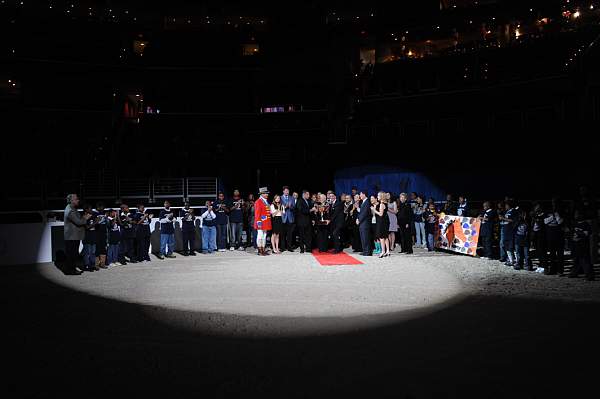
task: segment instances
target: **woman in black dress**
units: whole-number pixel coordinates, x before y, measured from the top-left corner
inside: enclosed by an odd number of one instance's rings
[[[321,194],[315,204],[316,211],[314,214],[314,219],[317,232],[317,245],[319,252],[327,252],[329,245],[329,234],[330,212],[330,207],[325,194]]]
[[[384,192],[379,192],[377,198],[377,204],[371,208],[376,220],[375,234],[375,238],[379,240],[381,247],[381,253],[378,258],[386,257],[390,255],[389,238],[388,240],[389,232],[389,218],[387,212],[387,204],[389,200],[389,195]]]
[[[272,249],[274,254],[280,254],[279,243],[279,239],[280,235],[283,231],[283,226],[282,219],[284,208],[281,202],[281,199],[279,195],[275,195],[273,199],[273,203],[271,205],[271,216],[272,220],[271,241]]]

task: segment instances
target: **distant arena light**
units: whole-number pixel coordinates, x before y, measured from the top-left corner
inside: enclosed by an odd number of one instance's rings
[[[272,106],[262,107],[261,106],[260,113],[282,113],[296,112],[300,112],[304,111],[302,105],[276,105]]]

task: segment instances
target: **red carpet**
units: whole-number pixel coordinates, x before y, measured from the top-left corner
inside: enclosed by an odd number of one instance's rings
[[[317,250],[313,250],[312,254],[320,264],[324,266],[343,265],[354,265],[362,264],[364,263],[350,255],[344,252],[336,254],[329,252],[325,252],[321,253]]]

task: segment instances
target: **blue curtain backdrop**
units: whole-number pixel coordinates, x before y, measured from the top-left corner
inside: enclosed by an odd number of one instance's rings
[[[373,194],[381,190],[397,195],[402,192],[409,193],[413,191],[423,195],[427,198],[432,197],[436,200],[441,200],[445,199],[445,191],[437,185],[430,179],[421,173],[394,167],[389,167],[378,165],[373,165],[364,167],[357,167],[342,169],[337,171],[334,178],[335,190],[338,193],[350,193],[352,187],[356,187],[360,190],[368,190],[369,194]]]

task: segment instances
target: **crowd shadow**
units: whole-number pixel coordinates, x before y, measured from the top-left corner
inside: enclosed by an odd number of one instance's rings
[[[113,393],[173,397],[191,396],[222,397],[241,396],[322,397],[331,395],[410,398],[468,397],[502,398],[575,397],[583,393],[593,370],[584,366],[586,360],[596,359],[599,354],[595,321],[600,307],[598,303],[572,302],[556,298],[545,300],[511,297],[468,297],[459,302],[419,318],[385,326],[346,333],[297,337],[248,337],[213,335],[201,330],[183,329],[150,317],[154,306],[127,303],[77,292],[55,284],[41,276],[33,266],[3,268],[1,290],[4,319],[11,328],[3,329],[4,341],[10,349],[3,360],[11,366],[6,379],[11,397],[63,395],[105,396]]]

